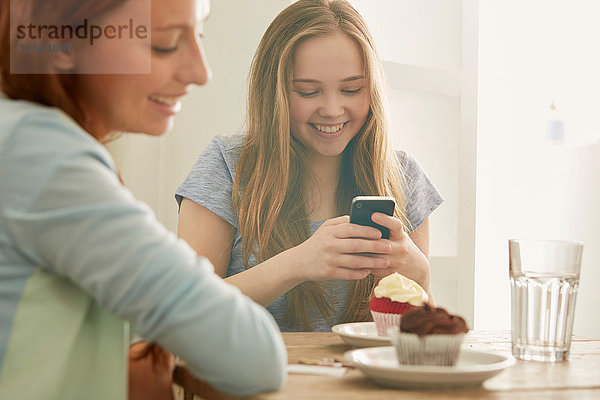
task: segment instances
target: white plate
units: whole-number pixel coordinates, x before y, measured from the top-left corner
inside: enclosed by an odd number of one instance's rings
[[[344,357],[377,383],[386,386],[397,387],[442,388],[478,385],[515,363],[515,359],[511,356],[506,356],[493,353],[462,349],[456,365],[452,366],[436,366],[402,365],[398,364],[395,348],[391,346],[352,350],[345,353]]]
[[[376,331],[375,322],[358,322],[356,323],[351,323],[339,324],[332,327],[332,331],[340,336],[344,342],[350,345],[358,347],[387,346],[391,345],[391,338],[387,336],[378,336]]]

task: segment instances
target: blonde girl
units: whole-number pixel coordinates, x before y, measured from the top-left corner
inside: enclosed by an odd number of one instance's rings
[[[393,152],[389,145],[381,64],[372,38],[363,19],[348,2],[339,0],[300,0],[282,11],[268,27],[255,54],[250,73],[246,134],[218,136],[208,147],[176,194],[180,207],[179,234],[200,254],[206,255],[214,264],[217,273],[270,311],[283,330],[329,330],[336,322],[369,320],[368,302],[376,279],[397,271],[416,281],[431,295],[430,284],[428,216],[443,200],[416,161],[404,152]],[[378,230],[349,223],[348,211],[353,197],[360,194],[393,196],[398,203],[394,217],[375,213],[372,220],[391,229],[390,240],[382,239]]]

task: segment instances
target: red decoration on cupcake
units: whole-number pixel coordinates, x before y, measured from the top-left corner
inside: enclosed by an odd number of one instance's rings
[[[385,297],[377,298],[379,297],[373,297],[370,302],[370,309],[375,312],[387,313],[396,314],[403,314],[408,311],[415,308],[419,308],[421,307],[414,306],[409,303],[403,302],[397,302]]]

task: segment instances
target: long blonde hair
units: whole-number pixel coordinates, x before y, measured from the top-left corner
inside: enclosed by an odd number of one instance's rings
[[[238,217],[245,264],[253,254],[259,263],[308,239],[310,235],[306,197],[305,164],[304,149],[290,133],[289,90],[295,51],[300,43],[307,39],[336,32],[342,32],[355,41],[363,57],[370,94],[370,108],[365,124],[343,152],[339,183],[335,194],[338,215],[348,214],[353,196],[361,194],[393,196],[397,200],[396,216],[407,223],[404,212],[403,174],[398,161],[390,146],[387,131],[382,67],[372,38],[363,19],[349,3],[343,0],[300,0],[283,10],[270,25],[263,36],[253,60],[250,73],[247,112],[247,137],[237,168],[232,194],[234,207]],[[312,329],[306,310],[307,306],[316,308],[331,324],[333,307],[330,296],[318,282],[307,281],[289,291],[287,317],[308,330]],[[369,320],[368,303],[375,281],[372,275],[362,280],[353,282],[352,297],[345,320]]]

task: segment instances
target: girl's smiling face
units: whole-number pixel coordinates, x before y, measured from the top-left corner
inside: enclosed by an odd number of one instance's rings
[[[173,126],[173,116],[181,110],[180,100],[188,91],[191,84],[203,85],[210,79],[211,73],[200,42],[204,22],[209,14],[209,0],[152,0],[151,5],[151,42],[134,46],[121,40],[102,40],[75,56],[76,67],[83,71],[91,69],[90,62],[97,71],[99,63],[104,64],[107,70],[115,70],[115,63],[125,71],[139,71],[141,60],[150,60],[150,74],[82,74],[79,80],[85,103],[90,108],[99,129],[92,133],[99,139],[114,131],[139,132],[154,135],[161,135]],[[146,0],[128,0],[123,6],[105,17],[111,21],[126,21],[137,13],[142,13],[147,5]],[[136,58],[133,53],[141,55]]]
[[[309,156],[339,156],[364,125],[368,115],[370,103],[369,89],[365,72],[363,59],[358,45],[345,34],[339,32],[310,38],[300,44],[295,52],[290,91],[290,119],[292,135],[306,147]]]

